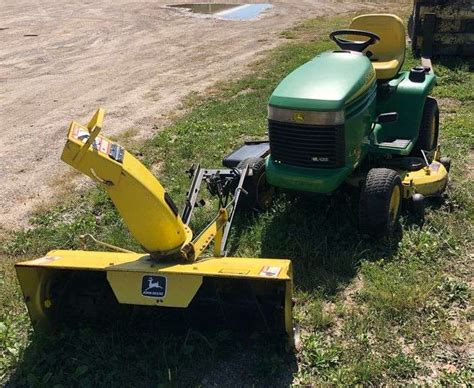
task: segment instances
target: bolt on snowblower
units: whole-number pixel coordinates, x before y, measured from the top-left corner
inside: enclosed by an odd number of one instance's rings
[[[66,163],[103,185],[133,237],[140,243],[146,253],[133,252],[92,239],[114,251],[57,250],[49,251],[44,257],[16,264],[16,271],[33,326],[39,330],[47,330],[65,323],[82,322],[91,319],[121,319],[142,306],[168,311],[195,311],[199,321],[205,321],[205,325],[235,323],[246,330],[259,330],[286,335],[289,349],[294,347],[294,330],[292,316],[292,268],[290,260],[275,259],[227,257],[226,246],[233,220],[241,197],[252,194],[245,189],[251,186],[253,170],[249,165],[237,168],[206,169],[194,164],[189,171],[191,183],[181,215],[170,196],[151,172],[137,159],[118,144],[100,135],[105,110],[99,108],[86,127],[73,121],[69,128],[67,140],[61,158]],[[200,233],[194,233],[189,226],[194,210],[198,205],[200,190],[204,182],[211,194],[218,198],[219,208],[213,220]]]

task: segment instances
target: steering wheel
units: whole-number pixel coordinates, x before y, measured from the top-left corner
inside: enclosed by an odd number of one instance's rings
[[[351,29],[345,29],[341,30],[337,30],[330,33],[329,37],[343,50],[348,50],[352,51],[363,52],[366,48],[380,40],[380,37],[376,34],[368,31]],[[338,37],[341,35],[350,35],[361,36],[369,39],[362,41],[358,41],[345,39]]]

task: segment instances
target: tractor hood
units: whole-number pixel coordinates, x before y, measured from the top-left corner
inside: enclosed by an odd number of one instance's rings
[[[346,51],[335,51],[331,52],[324,52],[295,70],[282,80],[271,96],[269,102],[269,106],[292,109],[320,111],[341,111],[351,102],[368,90],[376,81],[376,75],[370,60],[364,55],[359,53]]]

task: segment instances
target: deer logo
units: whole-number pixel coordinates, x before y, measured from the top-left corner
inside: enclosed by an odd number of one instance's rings
[[[156,297],[160,298],[165,296],[166,288],[166,277],[162,276],[147,275],[142,278],[142,295],[150,297]]]
[[[148,277],[148,288],[144,291],[146,292],[152,289],[156,288],[161,290],[163,287],[159,285],[159,281],[158,280],[155,282],[153,281],[153,277]]]

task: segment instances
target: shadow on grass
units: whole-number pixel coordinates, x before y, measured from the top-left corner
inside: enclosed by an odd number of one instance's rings
[[[240,232],[253,223],[263,225],[256,236],[241,234],[237,236],[237,245],[244,244],[241,240],[255,238],[260,242],[260,257],[291,259],[294,267],[295,285],[299,290],[311,292],[316,291],[326,296],[333,296],[343,288],[354,276],[361,260],[390,260],[396,255],[399,242],[402,238],[402,228],[398,229],[392,237],[375,240],[371,239],[362,239],[358,231],[358,196],[342,191],[330,196],[305,197],[286,194],[280,196],[274,208],[263,215],[264,222],[260,222],[260,216],[251,216],[241,215],[236,221],[235,230]]]
[[[160,308],[142,315],[132,312],[122,319],[111,316],[103,326],[69,329],[54,336],[33,335],[30,342],[7,386],[80,386],[115,385],[148,387],[160,385],[173,386],[193,385],[212,386],[290,386],[297,370],[296,357],[285,352],[283,339],[259,332],[245,333],[215,326],[211,322],[195,326],[196,320],[180,313],[173,322],[165,318]],[[295,286],[298,290],[331,298],[344,289],[355,275],[360,261],[382,259],[389,261],[397,254],[398,244],[402,237],[402,229],[390,239],[362,240],[358,232],[357,209],[358,197],[346,192],[340,192],[332,196],[308,197],[281,195],[272,210],[258,215],[239,213],[233,229],[233,235],[229,249],[231,254],[238,253],[242,245],[262,257],[291,258],[294,266]],[[89,318],[83,317],[86,324]]]
[[[247,306],[236,314],[226,306],[192,304],[186,309],[159,308],[118,304],[102,273],[88,273],[82,270],[75,278],[70,277],[65,281],[76,296],[74,305],[69,294],[58,298],[56,311],[51,311],[51,316],[59,325],[54,334],[32,334],[30,344],[24,351],[14,373],[7,383],[6,387],[29,386],[82,386],[131,386],[136,387],[177,386],[289,386],[296,371],[296,357],[285,352],[286,337],[264,329],[261,322],[250,323],[251,319],[260,316]],[[74,285],[87,282],[94,285],[102,284],[97,294],[91,287],[79,288]],[[66,302],[63,308],[62,297]]]
[[[79,328],[63,330],[55,336],[33,335],[29,346],[25,349],[15,373],[6,386],[132,386],[149,387],[161,384],[175,386],[192,385],[215,386],[290,386],[297,368],[296,356],[285,352],[283,339],[271,333],[229,329],[209,319],[196,325],[201,319],[178,312],[171,320],[162,309],[146,309],[145,313],[137,306],[119,317],[103,312],[100,327],[87,327],[89,317],[78,317]],[[230,252],[238,251],[241,245],[260,244],[260,257],[292,258],[294,267],[295,285],[299,290],[314,292],[330,297],[341,291],[353,277],[361,260],[391,259],[396,253],[401,233],[389,240],[373,241],[360,239],[357,227],[357,197],[342,192],[329,197],[294,197],[282,195],[272,210],[256,216],[241,214],[237,217]],[[250,251],[257,252],[256,246],[249,245]],[[198,315],[207,315],[205,311],[197,310]]]
[[[24,351],[15,372],[6,383],[6,387],[43,386],[67,387],[72,386],[128,386],[139,387],[176,386],[289,386],[297,369],[295,356],[284,352],[281,342],[262,337],[242,338],[229,331],[221,330],[212,333],[188,329],[182,332],[168,328],[164,329],[157,324],[154,329],[128,325],[116,324],[106,329],[87,327],[63,330],[55,335],[33,334],[29,345]]]
[[[433,61],[435,64],[435,71],[436,69],[436,65],[441,65],[452,71],[456,71],[466,66],[469,72],[474,72],[474,59],[470,58],[458,56],[440,56],[434,58]]]

